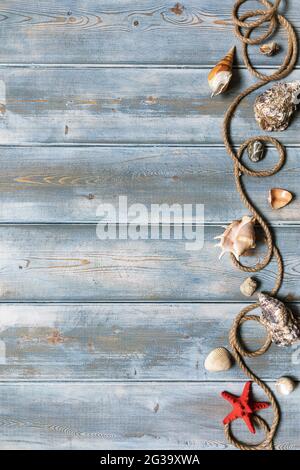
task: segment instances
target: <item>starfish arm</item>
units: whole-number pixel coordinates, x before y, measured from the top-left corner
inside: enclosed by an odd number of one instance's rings
[[[256,432],[250,417],[248,414],[242,417],[242,418],[247,426],[249,430],[252,434],[255,434]]]
[[[250,381],[248,381],[245,385],[242,394],[241,399],[245,401],[246,402],[250,401],[249,400],[251,389],[252,382]]]
[[[221,395],[224,399],[228,401],[232,404],[234,404],[236,402],[237,398],[236,396],[228,392],[224,391],[221,394]]]
[[[258,411],[262,409],[265,409],[270,407],[270,404],[266,402],[253,402],[251,405],[251,409],[252,407],[253,411]]]
[[[226,424],[228,424],[233,421],[237,419],[238,417],[235,411],[234,410],[231,412],[224,418],[223,422],[224,426]]]

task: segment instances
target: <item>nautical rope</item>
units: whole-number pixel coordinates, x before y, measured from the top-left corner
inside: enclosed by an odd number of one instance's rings
[[[298,48],[297,39],[293,28],[287,19],[278,13],[278,8],[282,0],[275,0],[274,4],[267,0],[257,0],[268,9],[262,10],[251,10],[239,16],[239,7],[248,0],[237,0],[233,8],[232,15],[236,35],[242,43],[244,63],[251,74],[258,78],[259,82],[252,85],[236,97],[225,114],[223,128],[223,136],[226,149],[234,163],[234,174],[237,190],[243,203],[252,214],[256,222],[261,226],[265,236],[267,248],[267,253],[262,261],[251,267],[245,266],[238,261],[231,254],[231,260],[236,267],[245,272],[258,272],[267,266],[273,257],[276,259],[278,267],[275,285],[270,295],[276,295],[282,284],[284,267],[280,253],[274,241],[271,231],[266,222],[254,206],[243,187],[241,179],[242,175],[257,177],[265,177],[273,175],[281,169],[285,162],[285,150],[283,146],[278,140],[266,135],[251,138],[245,141],[236,152],[230,140],[230,128],[232,118],[242,99],[269,82],[285,78],[293,69],[297,60]],[[262,388],[269,400],[273,410],[273,420],[270,426],[259,416],[255,416],[255,423],[264,429],[265,437],[263,441],[256,445],[252,445],[241,442],[232,434],[230,424],[225,425],[225,434],[229,442],[241,450],[273,450],[273,440],[280,421],[280,410],[274,395],[268,386],[250,370],[244,361],[245,357],[256,357],[265,353],[271,345],[271,338],[268,333],[265,342],[261,348],[254,351],[247,350],[245,346],[241,344],[239,330],[243,323],[250,320],[260,322],[260,316],[247,314],[260,306],[258,302],[242,309],[235,319],[229,335],[229,339],[233,354],[239,366],[249,378]],[[277,28],[278,24],[284,28],[287,34],[287,52],[283,62],[276,72],[270,75],[266,75],[255,69],[248,56],[248,45],[257,45],[273,34]],[[258,140],[273,145],[277,149],[279,156],[278,162],[272,168],[262,171],[251,170],[241,162],[241,158],[248,144]],[[268,31],[256,38],[251,40],[251,31],[269,21]],[[245,21],[256,16],[260,17],[252,21]]]

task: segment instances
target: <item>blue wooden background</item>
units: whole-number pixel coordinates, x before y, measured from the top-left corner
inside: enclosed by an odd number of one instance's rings
[[[227,448],[221,423],[229,407],[218,395],[224,388],[239,393],[245,379],[237,367],[220,374],[207,373],[202,365],[206,355],[214,346],[228,346],[228,329],[245,300],[238,289],[245,275],[235,270],[226,257],[219,263],[212,239],[223,230],[220,226],[246,213],[234,189],[231,162],[222,145],[221,128],[223,113],[237,92],[253,82],[238,56],[232,87],[226,95],[210,100],[206,74],[235,42],[230,19],[233,0],[127,0],[2,0],[0,6],[0,143],[1,147],[0,266],[0,449],[44,449]],[[183,241],[101,241],[96,238],[97,207],[100,202],[116,203],[119,194],[127,194],[129,203],[205,203],[205,246],[201,252],[187,252]],[[285,260],[286,274],[282,294],[298,311],[300,299],[299,198],[282,211],[272,212],[267,205],[268,188],[279,185],[299,194],[299,117],[290,128],[279,136],[288,147],[287,165],[277,176],[262,180],[246,180],[246,186],[273,226]],[[282,350],[273,346],[267,355],[252,360],[253,369],[273,387],[277,377],[286,374],[299,378],[300,351],[296,347]],[[290,397],[280,398],[284,420],[277,438],[277,448],[300,448],[299,419],[299,388]],[[236,143],[258,132],[252,111],[255,93],[243,102],[234,118],[233,135]],[[280,54],[272,58],[262,57],[255,46],[250,52],[255,65],[271,70],[282,60],[286,43],[280,31],[277,40],[283,46]],[[288,0],[281,8],[300,31],[300,17],[298,0]],[[245,335],[251,347],[262,343],[263,330],[250,324]],[[260,274],[262,288],[269,289],[275,280],[272,264]],[[250,438],[243,424],[235,424],[242,438]],[[265,251],[262,243],[249,263]],[[277,157],[272,151],[268,161],[260,164],[262,168]],[[298,67],[289,79],[300,79]]]

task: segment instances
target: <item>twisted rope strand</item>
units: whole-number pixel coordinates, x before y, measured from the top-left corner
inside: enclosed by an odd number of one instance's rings
[[[234,174],[237,190],[243,203],[252,214],[256,223],[260,225],[264,233],[267,247],[267,252],[263,259],[253,266],[245,266],[232,255],[231,260],[236,267],[245,272],[258,272],[267,266],[274,256],[277,263],[277,273],[275,285],[270,295],[276,295],[280,288],[283,280],[284,268],[280,252],[274,242],[271,231],[263,217],[254,206],[243,187],[241,179],[243,175],[254,177],[267,177],[275,174],[281,169],[285,162],[285,150],[282,144],[274,138],[266,135],[247,139],[236,152],[230,141],[230,133],[232,117],[241,101],[250,94],[270,82],[285,78],[293,69],[296,63],[298,54],[298,47],[296,35],[292,26],[287,19],[278,13],[278,8],[282,0],[276,0],[273,5],[269,0],[257,0],[267,9],[249,11],[238,17],[239,7],[248,0],[237,0],[233,8],[232,15],[236,35],[242,43],[244,64],[252,75],[260,80],[239,94],[232,103],[225,114],[223,126],[223,135],[225,147],[234,164]],[[271,403],[273,411],[273,420],[270,427],[258,414],[254,418],[254,422],[265,431],[265,439],[257,445],[250,445],[239,441],[232,433],[230,424],[226,424],[224,430],[228,441],[233,445],[242,450],[273,450],[273,441],[280,419],[280,410],[274,395],[268,386],[258,377],[254,374],[244,361],[245,357],[253,358],[264,354],[271,345],[271,336],[267,333],[265,342],[262,347],[254,351],[247,350],[241,343],[239,331],[243,323],[247,321],[255,321],[260,323],[260,316],[247,314],[260,306],[258,302],[242,309],[235,319],[229,335],[230,344],[236,361],[243,372],[263,390]],[[248,56],[248,45],[257,45],[274,33],[278,24],[284,28],[287,34],[287,51],[284,61],[276,71],[270,75],[263,74],[254,68]],[[242,156],[248,145],[257,140],[273,145],[277,149],[279,157],[278,162],[270,169],[258,171],[247,168],[241,161]],[[268,31],[254,39],[250,38],[252,31],[269,21]],[[252,21],[245,21],[258,16],[259,18]]]

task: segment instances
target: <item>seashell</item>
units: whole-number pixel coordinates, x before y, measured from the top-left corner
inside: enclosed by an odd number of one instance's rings
[[[275,298],[259,292],[258,297],[262,313],[260,319],[261,323],[266,326],[267,329],[271,336],[272,341],[279,346],[289,346],[300,340],[300,330],[299,325],[292,312],[284,303]]]
[[[232,365],[233,359],[230,353],[227,349],[223,347],[219,347],[211,351],[206,358],[204,364],[205,369],[209,371],[217,372],[220,371],[224,371],[230,369]]]
[[[300,81],[294,81],[296,82],[284,83],[279,83],[267,90],[256,98],[254,106],[255,116],[256,119],[261,128],[265,131],[284,131],[289,125],[290,119],[295,110],[298,103],[298,95],[300,92]]]
[[[276,388],[279,394],[284,395],[288,395],[294,391],[296,387],[296,385],[294,381],[291,378],[287,377],[282,377],[278,379],[275,385]]]
[[[210,72],[208,76],[208,82],[212,92],[211,98],[212,97],[216,96],[226,91],[231,80],[232,76],[232,67],[234,58],[235,50],[235,46],[230,49],[230,50],[227,54]]]
[[[241,255],[242,255],[248,250],[255,247],[255,237],[254,222],[253,218],[248,216],[244,216],[241,220],[234,221],[228,226],[223,234],[214,238],[216,239],[220,239],[220,243],[215,246],[221,247],[222,251],[220,255],[219,259],[227,252],[232,253],[236,257],[237,261]]]
[[[260,51],[263,55],[272,56],[280,51],[280,46],[275,42],[269,42],[271,43],[264,44],[260,47]]]
[[[251,277],[247,277],[241,285],[240,288],[240,292],[241,290],[242,294],[248,297],[252,296],[256,290],[257,288],[257,283],[255,279]]]
[[[248,155],[249,159],[253,162],[257,162],[263,159],[265,152],[265,148],[264,144],[260,141],[256,140],[258,141],[254,141],[250,142],[247,148]]]
[[[284,189],[278,188],[274,188],[269,191],[268,201],[273,209],[279,209],[284,207],[290,203],[292,201],[293,197],[292,193]]]

